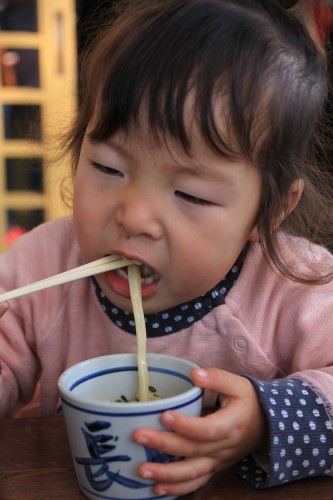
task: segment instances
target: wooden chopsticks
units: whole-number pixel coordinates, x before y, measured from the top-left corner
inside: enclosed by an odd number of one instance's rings
[[[115,269],[127,266],[133,265],[133,262],[116,255],[111,255],[97,260],[72,269],[33,283],[18,288],[2,294],[0,294],[0,302],[4,302],[8,300],[20,297],[24,295],[68,282],[83,278]]]

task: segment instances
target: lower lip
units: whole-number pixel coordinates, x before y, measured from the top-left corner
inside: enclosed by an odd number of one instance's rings
[[[126,298],[130,298],[130,294],[129,285],[128,281],[123,279],[114,271],[110,271],[105,274],[106,280],[109,287],[116,293]],[[142,298],[146,298],[152,295],[156,292],[158,286],[158,282],[154,282],[154,283],[147,285],[142,286],[141,289]]]

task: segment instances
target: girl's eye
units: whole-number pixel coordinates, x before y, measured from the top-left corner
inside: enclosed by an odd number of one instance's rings
[[[192,195],[180,191],[176,191],[175,193],[176,195],[177,196],[190,203],[197,205],[204,205],[208,206],[214,204],[211,202]]]
[[[118,170],[111,167],[107,167],[107,166],[101,164],[94,161],[90,161],[91,165],[96,169],[106,174],[106,175],[117,176],[123,177],[123,173]]]

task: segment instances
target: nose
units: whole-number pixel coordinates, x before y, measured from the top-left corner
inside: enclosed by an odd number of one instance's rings
[[[143,192],[131,189],[122,195],[121,199],[118,204],[115,215],[115,222],[121,238],[126,239],[143,236],[153,240],[160,240],[163,234],[163,227],[161,219],[162,209],[160,201],[155,194],[150,194],[145,191]]]

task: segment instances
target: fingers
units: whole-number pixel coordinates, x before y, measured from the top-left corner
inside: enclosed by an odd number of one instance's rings
[[[187,437],[179,433],[173,432],[154,431],[154,430],[147,428],[141,428],[134,432],[133,439],[139,444],[156,449],[168,454],[184,457],[196,457],[200,456],[211,455],[222,446],[218,439],[212,440],[205,440],[201,435],[199,439],[193,440],[192,435],[196,433],[192,428]]]
[[[198,478],[192,480],[179,483],[158,483],[154,488],[157,495],[162,496],[179,496],[188,494],[195,491],[199,488],[204,485],[210,480],[212,476],[211,474],[206,474],[208,475],[198,477]]]
[[[212,471],[216,465],[215,461],[209,458],[203,457],[198,458],[188,459],[161,465],[157,463],[144,463],[139,468],[139,475],[146,479],[152,479],[159,482],[174,482],[191,481],[201,476],[208,474],[212,474]]]
[[[161,416],[161,421],[171,432],[158,431],[148,428],[141,428],[136,430],[133,435],[134,440],[140,444],[161,450],[166,453],[189,457],[193,457],[199,454],[213,453],[222,446],[228,446],[228,441],[233,438],[234,433],[237,429],[233,412],[226,412],[225,410],[220,410],[204,417],[194,417],[186,415],[176,411],[166,411]],[[223,416],[220,414],[223,411]]]
[[[193,417],[174,411],[167,411],[161,415],[161,422],[172,432],[158,431],[147,428],[142,428],[135,431],[133,437],[135,442],[171,455],[185,457],[181,460],[173,463],[163,464],[146,462],[140,466],[139,473],[142,477],[156,480],[155,492],[159,495],[171,495],[178,496],[192,492],[207,482],[217,471],[231,466],[252,450],[258,448],[258,444],[261,440],[260,429],[265,426],[260,416],[261,407],[254,389],[250,381],[245,378],[223,370],[211,368],[207,369],[194,369],[191,373],[193,382],[200,387],[210,389],[219,394],[222,399],[222,409],[204,417]]]
[[[156,482],[155,492],[159,495],[167,495],[178,496],[192,492],[207,482],[217,471],[230,467],[250,451],[257,448],[260,437],[257,428],[262,427],[258,412],[259,403],[252,385],[247,379],[223,370],[211,368],[207,369],[194,369],[191,374],[194,383],[203,388],[208,388],[218,393],[222,398],[222,409],[204,417],[193,417],[174,411],[167,411],[161,415],[161,421],[171,432],[159,431],[147,428],[140,428],[134,432],[133,437],[135,442],[171,455],[183,457],[180,461],[164,464],[146,462],[140,466],[139,473],[142,477],[152,479]]]
[[[157,431],[147,428],[143,428],[134,432],[134,441],[140,444],[157,449],[165,453],[178,456],[187,457],[182,460],[165,464],[146,462],[139,467],[138,472],[141,477],[154,480],[157,483],[154,489],[157,495],[164,495],[177,496],[186,494],[196,490],[207,482],[217,471],[231,466],[234,462],[233,451],[228,446],[224,448],[219,440],[207,442],[193,441],[173,432]],[[192,417],[185,417],[188,419]]]
[[[212,471],[216,465],[211,459],[205,458],[199,458],[195,459],[190,459],[163,465],[154,463],[146,463],[140,466],[138,473],[142,478],[155,480],[157,484],[154,489],[157,495],[173,495],[177,496],[186,494],[194,491],[207,482],[213,475]]]
[[[234,427],[234,420],[225,413],[222,419],[219,411],[203,417],[191,417],[175,411],[167,411],[161,415],[161,422],[167,427],[178,435],[198,443],[202,443],[217,442],[217,440],[222,440],[228,435]]]
[[[2,302],[4,303],[0,303],[0,317],[2,317],[4,315],[8,308],[8,302]]]
[[[193,382],[200,387],[209,389],[227,397],[242,397],[249,389],[249,387],[253,385],[245,378],[234,374],[228,371],[214,368],[203,369],[199,368],[200,369],[193,369],[191,373]]]

